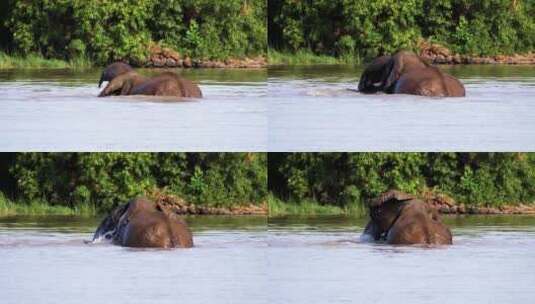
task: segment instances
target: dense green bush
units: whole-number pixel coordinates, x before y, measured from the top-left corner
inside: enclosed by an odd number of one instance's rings
[[[364,202],[389,189],[394,188],[416,194],[424,190],[429,189],[447,194],[460,202],[472,205],[499,205],[505,203],[533,203],[535,199],[535,155],[522,153],[319,153],[315,154],[307,153],[269,154],[269,190],[282,199],[291,201],[314,200],[324,204],[338,205],[342,207],[358,202]]]
[[[351,55],[355,57],[368,58],[385,53],[390,53],[400,48],[414,48],[420,37],[441,43],[462,54],[487,55],[532,51],[535,47],[535,0],[446,0],[442,1],[424,0],[409,0],[401,1],[391,0],[371,1],[353,0],[322,0],[306,1],[276,0],[269,3],[270,46],[280,50],[296,51],[301,48],[307,48],[316,53],[340,56]]]
[[[30,0],[11,0],[4,2],[1,7],[5,10],[0,14],[0,43],[3,50],[22,54],[39,53],[50,58],[72,59],[81,56],[88,56],[98,63],[102,64],[121,59],[137,63],[143,62],[146,58],[149,46],[155,42],[172,48],[184,54],[197,58],[218,59],[251,55],[264,54],[266,46],[266,3],[262,0],[146,0],[142,1],[126,0],[60,0],[52,1]]]
[[[203,205],[225,207],[247,203],[260,203],[264,201],[267,194],[266,154],[231,153],[24,153],[20,154],[2,154],[0,163],[8,171],[2,173],[1,190],[19,202],[45,201],[55,205],[62,205],[72,207],[83,204],[94,205],[98,210],[105,211],[136,196],[155,189],[162,189],[182,197],[188,201]],[[7,188],[13,184],[10,180],[14,181],[15,189]]]

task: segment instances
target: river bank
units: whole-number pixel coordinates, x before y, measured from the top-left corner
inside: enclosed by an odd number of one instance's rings
[[[185,201],[185,200],[178,196],[155,191],[147,194],[147,197],[163,208],[180,215],[267,215],[268,212],[266,203],[255,204],[251,203],[236,204],[228,207],[213,207],[200,205]]]
[[[535,214],[535,204],[517,203],[505,204],[498,206],[488,206],[484,204],[478,205],[470,205],[459,202],[444,194],[429,192],[424,192],[417,196],[428,204],[434,207],[439,213],[446,214],[478,214],[485,215],[489,214],[502,215],[513,215],[517,214],[521,215],[528,214]]]
[[[229,216],[246,215],[264,216],[268,214],[266,204],[264,203],[259,205],[250,203],[246,204],[238,204],[234,206],[226,207],[213,207],[198,205],[187,202],[183,199],[177,196],[155,192],[147,194],[147,197],[166,209],[180,215],[225,215]],[[74,207],[51,205],[44,201],[20,202],[16,202],[9,199],[0,193],[0,216],[31,215],[55,215],[78,216],[94,216],[100,213],[94,206],[81,204]]]
[[[519,204],[505,204],[500,206],[474,205],[466,204],[459,202],[444,194],[426,191],[416,196],[437,210],[440,214],[461,215],[531,215],[535,214],[535,204],[517,203]],[[335,205],[323,204],[310,200],[306,200],[298,202],[290,201],[284,201],[271,196],[268,198],[269,212],[269,216],[285,216],[292,215],[305,216],[328,215],[341,215],[362,216],[367,215],[367,211],[363,203],[359,203],[346,207],[340,207]]]
[[[456,54],[446,47],[440,44],[428,42],[428,41],[423,40],[418,43],[419,55],[433,64],[515,64],[535,64],[535,53],[505,55],[483,56],[475,56],[463,54]]]
[[[263,56],[236,58],[230,58],[223,60],[218,60],[198,59],[182,56],[177,52],[163,48],[155,48],[150,54],[145,62],[131,64],[136,67],[157,68],[201,68],[256,69],[267,67],[267,59]],[[86,69],[99,66],[86,57],[82,57],[69,60],[46,58],[37,54],[33,54],[25,56],[0,52],[0,70],[5,69]]]
[[[501,65],[535,65],[535,53],[504,55],[482,56],[478,56],[463,54],[456,54],[440,44],[435,44],[427,42],[422,42],[419,46],[417,52],[424,59],[433,64],[446,64],[453,65],[457,64],[478,65],[490,64]],[[358,65],[366,62],[361,57],[349,55],[340,57],[325,55],[318,55],[309,50],[300,50],[294,53],[274,50],[269,50],[268,55],[268,59],[269,65],[276,66],[320,65],[322,64],[329,65]]]

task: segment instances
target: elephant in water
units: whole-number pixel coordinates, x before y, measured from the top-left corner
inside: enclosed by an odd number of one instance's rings
[[[157,76],[151,78],[147,78],[139,74],[128,64],[120,62],[116,62],[108,66],[102,73],[99,83],[99,88],[105,80],[109,82],[99,95],[101,97],[116,95],[142,95],[165,96],[173,96],[189,98],[202,98],[202,93],[199,87],[189,80],[183,78],[172,72],[165,72]]]
[[[144,198],[136,198],[112,211],[101,223],[94,235],[93,242],[103,239],[111,240],[115,244],[128,247],[147,247],[170,248],[179,247],[188,248],[193,246],[193,242],[192,235],[186,223],[174,213],[166,211],[158,205],[151,202]]]
[[[448,227],[443,224],[436,210],[422,201],[408,194],[393,190],[381,194],[381,195],[369,203],[370,219],[361,237],[361,240],[384,241],[389,244],[422,244],[439,245],[452,244],[452,235]]]
[[[429,64],[419,56],[411,52],[405,51],[400,51],[391,56],[382,56],[375,59],[371,64],[367,66],[361,76],[358,86],[360,92],[369,94],[381,91],[387,93],[421,95],[426,96],[449,97],[465,97],[465,89],[462,83],[457,79],[452,76],[445,73],[436,67]]]

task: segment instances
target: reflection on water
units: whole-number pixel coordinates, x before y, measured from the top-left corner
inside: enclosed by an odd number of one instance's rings
[[[275,67],[269,69],[268,91],[270,96],[268,111],[269,132],[268,145],[270,151],[354,151],[438,151],[514,151],[535,149],[535,70],[535,66],[458,66],[442,66],[446,71],[460,78],[466,87],[467,98],[434,98],[406,95],[387,95],[383,94],[365,95],[355,92],[362,67],[342,66]]]
[[[99,91],[97,85],[100,74],[100,69],[85,71],[53,70],[0,70],[0,132],[2,136],[0,150],[35,151],[118,151],[177,151],[266,151],[266,120],[265,107],[267,70],[175,70],[180,74],[200,84],[205,99],[186,102],[168,102],[152,97],[121,97],[97,98]],[[150,75],[162,72],[157,70],[141,70],[143,74]]]

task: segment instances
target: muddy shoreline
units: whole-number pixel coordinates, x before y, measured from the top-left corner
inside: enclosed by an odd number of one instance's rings
[[[456,54],[447,48],[439,44],[431,43],[427,41],[420,41],[418,45],[419,51],[419,55],[428,61],[433,64],[449,64],[453,65],[458,64],[507,64],[512,65],[531,64],[535,64],[535,53],[506,55],[484,56],[476,56]]]
[[[257,69],[267,67],[267,59],[263,56],[240,58],[231,58],[223,60],[192,59],[188,56],[185,56],[171,49],[157,46],[152,46],[149,50],[149,56],[146,62],[139,65],[140,67],[153,68],[216,68]]]
[[[476,206],[467,206],[463,203],[459,203],[446,195],[427,192],[429,193],[424,193],[419,197],[425,202],[435,208],[440,214],[457,214],[461,215],[465,214],[480,215],[524,215],[535,214],[535,205],[518,204],[510,205],[505,205],[498,207]]]
[[[152,193],[147,196],[154,201],[159,207],[168,211],[181,215],[259,215],[257,216],[267,215],[267,205],[265,202],[260,205],[251,204],[251,203],[226,208],[220,207],[214,207],[202,206],[187,202],[181,198],[173,195],[158,193]]]

